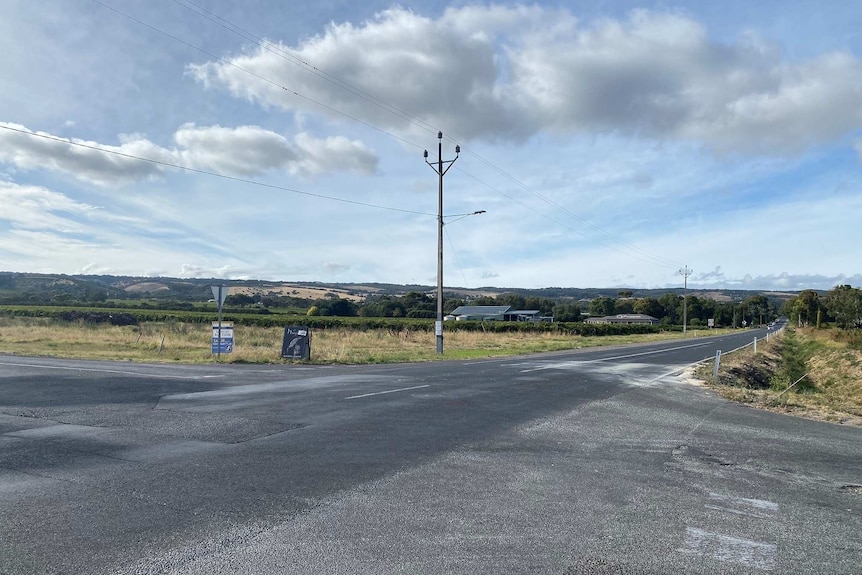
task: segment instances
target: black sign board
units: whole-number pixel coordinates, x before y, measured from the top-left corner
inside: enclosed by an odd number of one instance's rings
[[[282,358],[290,359],[305,360],[310,359],[311,353],[311,333],[308,327],[286,326],[285,328],[282,349]]]

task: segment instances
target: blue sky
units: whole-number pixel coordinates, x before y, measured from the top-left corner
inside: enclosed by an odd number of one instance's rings
[[[0,39],[0,271],[342,282],[436,283],[438,177],[423,160],[423,148],[437,161],[437,130],[444,132],[443,159],[461,155],[444,178],[445,285],[469,287],[673,287],[683,284],[679,269],[690,267],[689,287],[793,290],[862,284],[857,246],[862,245],[862,4],[840,1],[617,2],[487,3],[224,0],[3,0]]]

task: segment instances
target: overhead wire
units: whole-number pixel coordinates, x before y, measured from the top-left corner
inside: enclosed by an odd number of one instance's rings
[[[262,76],[227,59],[219,56],[156,27],[140,19],[104,3],[99,0],[91,0],[91,1],[152,30],[186,46],[202,53],[207,56],[250,75],[260,80],[329,111],[342,116],[385,134],[408,145],[421,149],[422,147],[382,128],[302,94],[279,83]]]
[[[677,267],[672,260],[652,254],[614,235],[538,192],[468,147],[462,147],[463,151],[471,155],[500,175],[549,206],[586,226],[606,239],[598,239],[563,223],[515,199],[460,168],[460,172],[469,176],[485,186],[550,221],[585,238],[644,262],[665,267]],[[432,126],[423,120],[353,85],[327,73],[311,63],[240,27],[189,0],[172,0],[177,4],[252,42],[264,49],[284,59],[374,105],[425,131],[434,132]],[[423,147],[385,129],[300,93],[186,41],[98,0],[91,1],[171,39],[198,51],[216,60],[288,92],[299,98],[373,129],[403,143],[418,149]],[[447,140],[457,141],[447,134]]]
[[[173,2],[207,19],[225,29],[255,43],[262,48],[351,93],[363,100],[429,132],[437,132],[438,130],[423,120],[374,95],[369,93],[350,83],[330,74],[304,59],[263,38],[251,32],[240,27],[195,3],[188,0],[173,0]]]
[[[610,233],[586,219],[572,212],[565,207],[543,195],[529,186],[521,182],[482,156],[462,145],[462,152],[469,153],[496,172],[544,202],[575,220],[580,222],[609,240],[615,242],[625,249],[631,251],[627,254],[637,259],[665,267],[676,267],[676,263],[666,258],[654,255]],[[559,224],[587,239],[595,240],[606,247],[613,249],[618,249],[613,245],[585,234],[564,224]],[[498,189],[494,191],[503,194]]]
[[[23,130],[0,124],[0,128],[33,137],[37,137],[64,144],[93,150],[103,153],[110,154],[134,160],[141,161],[194,173],[222,178],[228,180],[306,196],[365,207],[417,215],[437,217],[437,214],[376,204],[299,190],[278,185],[191,167],[155,159],[139,156],[54,136]]]

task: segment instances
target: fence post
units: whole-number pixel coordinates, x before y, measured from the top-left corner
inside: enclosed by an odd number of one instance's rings
[[[713,377],[717,377],[718,376],[719,368],[720,364],[721,350],[717,350],[716,353],[713,373]]]

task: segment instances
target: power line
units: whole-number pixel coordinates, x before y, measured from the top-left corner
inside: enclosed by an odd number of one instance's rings
[[[188,0],[172,0],[177,4],[231,32],[255,43],[262,48],[284,59],[370,103],[426,131],[436,131],[425,121],[349,83],[329,74],[313,64],[238,26],[210,11]],[[644,262],[665,267],[676,267],[675,261],[656,255],[628,242],[596,225],[543,195],[477,153],[465,147],[465,151],[499,174],[541,201],[587,227],[609,241],[604,241],[560,222],[520,202],[515,202],[552,222],[589,240],[595,241],[608,248]],[[419,149],[423,147],[382,128],[300,93],[175,36],[98,0],[91,1],[220,62],[246,73],[333,113],[340,115],[387,135],[400,142]],[[496,192],[512,200],[514,199],[476,177],[469,176]],[[449,141],[456,141],[447,136]]]
[[[587,240],[593,241],[607,248],[624,254],[632,258],[647,263],[664,267],[673,267],[669,264],[670,260],[665,261],[669,263],[661,262],[654,257],[647,255],[653,259],[646,259],[638,254],[624,251],[619,247],[571,226],[570,225],[541,212],[531,206],[520,201],[516,198],[494,187],[460,168],[454,168],[459,172],[469,177],[474,179],[491,190],[505,197],[514,203],[563,228]],[[563,208],[560,210],[574,217],[575,216]],[[617,240],[625,246],[627,243]],[[601,229],[591,225],[591,227],[601,230]]]
[[[248,74],[260,80],[329,111],[342,116],[385,134],[401,142],[419,149],[423,147],[384,129],[309,97],[232,62],[156,27],[133,16],[97,0],[90,0],[95,3],[118,14],[186,46],[200,52],[209,57]]]
[[[630,251],[627,255],[646,262],[668,267],[673,267],[678,265],[671,260],[660,256],[656,256],[630,243],[625,241],[572,212],[563,206],[546,197],[527,185],[518,180],[477,153],[464,146],[463,151],[475,157],[494,171],[503,176],[529,193],[556,209],[587,226],[596,232],[617,243]],[[606,247],[621,251],[610,244],[597,240]],[[576,230],[563,226],[589,239],[594,239]],[[643,257],[635,255],[630,252],[635,252]]]
[[[75,146],[138,161],[141,161],[194,173],[217,177],[233,181],[306,196],[365,207],[418,215],[437,217],[435,214],[375,204],[298,190],[282,186],[200,169],[155,159],[143,157],[121,152],[45,134],[36,133],[0,124],[0,128],[33,137],[37,137],[71,146]]]
[[[255,43],[263,49],[268,51],[353,94],[369,103],[397,116],[406,121],[432,133],[438,130],[423,120],[374,95],[369,93],[354,85],[330,74],[305,60],[253,33],[188,0],[172,0],[177,4],[196,14],[200,15],[223,28],[239,36]]]

